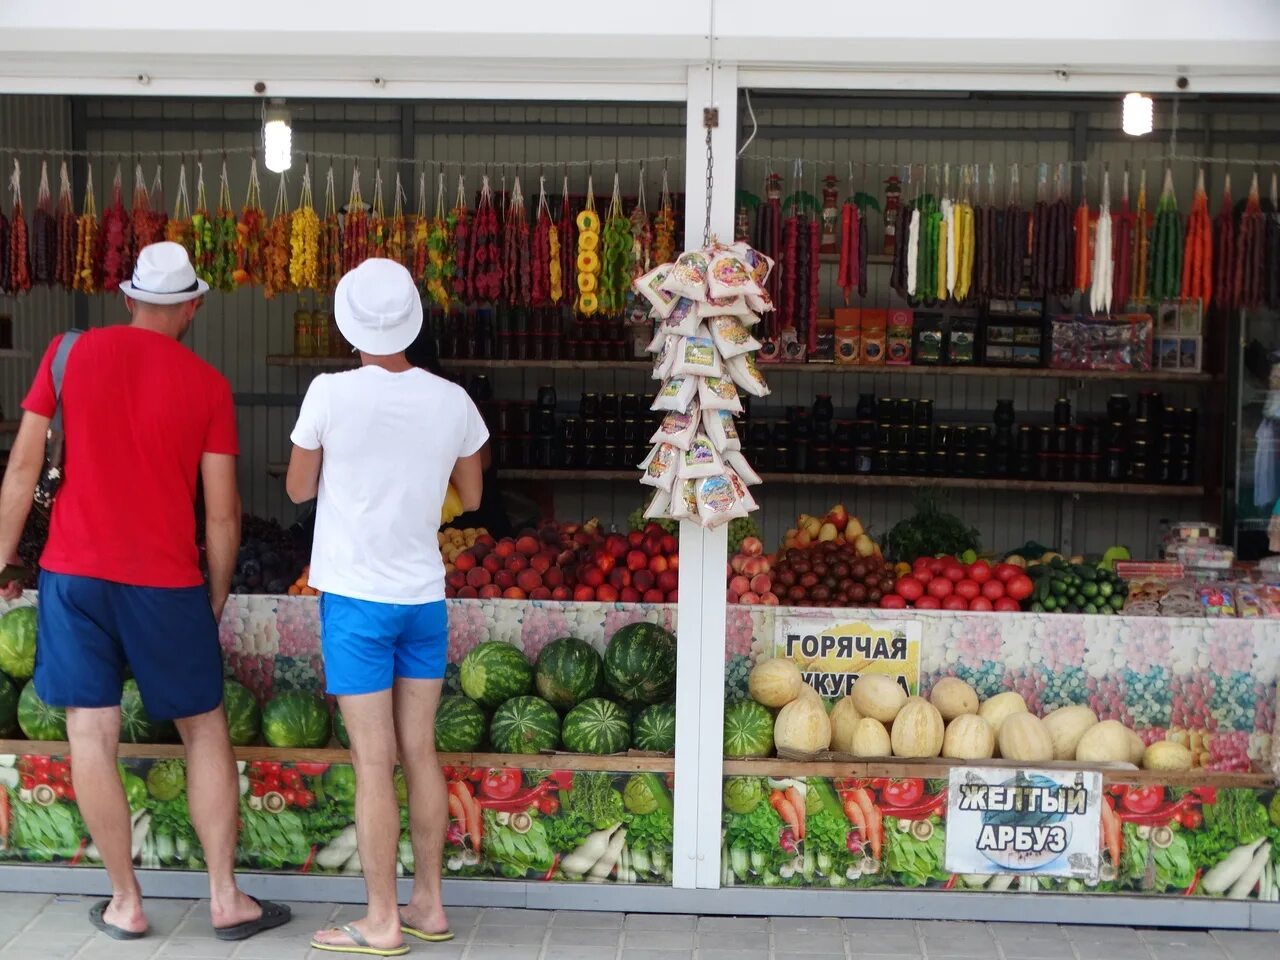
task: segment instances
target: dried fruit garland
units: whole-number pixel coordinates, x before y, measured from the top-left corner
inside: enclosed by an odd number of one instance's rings
[[[10,224],[2,209],[0,209],[0,294],[8,294],[12,292],[9,285],[10,281],[9,275],[10,271],[9,246],[11,237]]]
[[[96,207],[92,165],[89,164],[82,212],[77,221],[76,228],[76,248],[73,289],[80,292],[89,293],[97,292],[100,287],[99,263],[96,256],[98,243],[99,229]]]
[[[8,290],[15,295],[28,291],[32,286],[30,240],[21,197],[21,179],[19,162],[15,159],[14,172],[10,181],[12,197],[12,209],[10,219],[8,259],[9,263]]]
[[[387,246],[389,230],[384,210],[383,195],[383,184],[380,169],[375,169],[375,175],[372,208],[367,227],[368,235],[367,258],[382,258],[387,256]]]
[[[218,207],[214,223],[214,250],[210,283],[213,289],[228,292],[234,289],[234,276],[236,268],[238,239],[236,218],[234,214],[226,162],[221,166]]]
[[[133,250],[135,258],[144,247],[164,239],[167,220],[167,216],[163,209],[163,199],[161,182],[162,170],[157,165],[151,192],[148,191],[140,161],[134,171],[135,181],[132,216]],[[159,206],[153,207],[152,193],[156,194],[155,199]]]
[[[1143,304],[1147,300],[1148,278],[1148,266],[1150,255],[1150,225],[1147,204],[1146,168],[1141,171],[1134,221],[1134,250],[1130,302]]]
[[[336,201],[335,177],[331,164],[326,173],[325,202],[325,215],[321,225],[319,240],[317,278],[317,288],[319,292],[326,294],[333,292],[342,276],[342,234]]]
[[[72,204],[71,181],[65,160],[60,167],[60,188],[56,219],[55,281],[66,290],[73,289],[75,280],[76,238],[76,218]]]
[[[585,208],[577,215],[576,222],[578,233],[576,266],[578,295],[577,309],[580,314],[589,317],[595,315],[600,309],[600,275],[601,271],[600,252],[600,238],[601,220],[595,209],[593,186],[589,176]]]
[[[102,288],[105,292],[112,292],[118,289],[120,283],[132,276],[132,235],[130,219],[122,200],[122,169],[117,165],[113,186],[113,201],[103,215],[101,231],[101,266]]]
[[[266,235],[263,289],[265,298],[272,299],[277,293],[291,291],[289,272],[291,245],[291,218],[287,205],[287,190],[285,176],[281,174],[271,222]]]
[[[453,297],[464,302],[472,299],[474,291],[474,268],[471,258],[471,235],[473,224],[466,202],[466,191],[464,177],[459,174],[455,202],[449,216],[452,227],[452,243],[454,254],[454,274],[452,288]]]
[[[1212,221],[1209,211],[1204,172],[1202,167],[1198,173],[1191,207],[1186,226],[1185,249],[1179,297],[1184,300],[1196,300],[1208,305],[1212,296]]]
[[[545,307],[552,303],[551,295],[552,273],[559,274],[558,258],[552,256],[551,236],[554,229],[545,188],[545,177],[541,177],[535,227],[533,233],[530,257],[531,263],[531,304],[536,307]]]
[[[1265,227],[1261,206],[1258,177],[1255,171],[1243,212],[1240,218],[1233,281],[1233,296],[1236,303],[1244,309],[1254,310],[1261,304],[1263,297],[1263,283]]]
[[[319,283],[319,255],[321,224],[314,207],[309,163],[304,169],[304,173],[299,206],[290,219],[290,250],[289,271],[290,283],[297,290],[317,290]]]
[[[36,210],[33,215],[31,228],[32,240],[32,279],[35,284],[50,285],[54,284],[57,243],[56,223],[52,210],[52,198],[48,180],[47,162],[42,162]]]
[[[215,244],[214,224],[208,210],[203,173],[203,163],[197,162],[197,170],[196,207],[191,216],[192,234],[192,258],[197,276],[212,285]]]
[[[442,172],[438,179],[435,211],[429,222],[421,213],[415,231],[415,237],[420,234],[425,237],[424,247],[425,267],[423,272],[427,294],[443,310],[448,310],[453,295],[452,286],[456,270],[454,243],[454,230],[458,213],[452,210],[445,214],[445,180]],[[424,195],[419,208],[425,209],[425,175],[419,189]]]
[[[180,167],[178,191],[175,200],[174,213],[166,225],[165,236],[167,240],[178,243],[186,248],[189,255],[194,256],[194,230],[192,225],[185,164]]]
[[[599,290],[600,310],[606,314],[617,315],[623,310],[632,277],[632,248],[633,244],[631,220],[624,215],[621,201],[619,177],[615,173],[611,200],[604,222]]]
[[[251,161],[246,199],[237,225],[236,258],[236,269],[233,276],[234,282],[239,286],[256,286],[264,283],[265,263],[265,249],[267,226],[266,217],[261,205],[260,186],[256,156]]]
[[[676,256],[676,224],[669,187],[667,172],[664,170],[662,180],[659,209],[654,220],[652,259],[659,264],[674,263]]]
[[[503,232],[503,295],[506,302],[512,306],[529,304],[530,300],[531,277],[530,248],[530,234],[525,202],[519,177],[515,177]]]
[[[357,165],[353,171],[351,187],[343,226],[342,267],[343,274],[355,268],[369,256],[369,231],[368,214],[361,194],[359,169]]]
[[[645,200],[644,172],[642,167],[640,174],[638,189],[637,203],[630,216],[632,279],[638,279],[650,270],[653,250],[653,232]]]
[[[487,176],[482,179],[481,193],[472,227],[471,248],[471,280],[474,284],[474,291],[469,300],[496,301],[501,295],[502,269],[499,228],[490,182]]]
[[[559,268],[552,273],[551,293],[552,302],[558,304],[567,298],[571,300],[577,296],[576,245],[576,222],[571,208],[568,179],[566,175],[562,183],[561,210],[559,221],[555,226],[551,246],[554,251],[552,255]]]
[[[1183,241],[1182,227],[1173,184],[1172,170],[1166,168],[1164,182],[1157,208],[1152,247],[1152,262],[1150,288],[1151,297],[1156,300],[1175,299],[1179,292],[1182,271]]]
[[[403,205],[405,196],[399,172],[397,172],[395,183],[395,196],[387,243],[387,256],[403,266],[410,268],[412,251],[409,221],[404,212]]]

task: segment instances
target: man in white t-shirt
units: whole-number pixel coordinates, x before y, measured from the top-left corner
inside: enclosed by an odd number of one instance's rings
[[[362,357],[360,369],[317,377],[309,387],[291,438],[294,445],[287,477],[288,494],[297,504],[318,497],[309,584],[321,593],[321,624],[327,688],[338,700],[349,734],[357,787],[357,838],[370,906],[364,919],[316,933],[312,946],[319,950],[398,956],[408,951],[403,935],[434,942],[452,938],[441,900],[441,858],[447,818],[446,787],[434,751],[434,715],[441,691],[447,645],[444,568],[437,541],[442,506],[451,478],[468,511],[480,504],[482,470],[479,452],[489,435],[475,406],[461,387],[409,364],[404,352],[421,330],[423,313],[420,297],[408,271],[390,259],[372,259],[345,275],[336,289],[334,313],[338,328]],[[412,894],[403,910],[396,903],[396,867],[400,822],[393,778],[398,751],[405,772],[416,870]]]

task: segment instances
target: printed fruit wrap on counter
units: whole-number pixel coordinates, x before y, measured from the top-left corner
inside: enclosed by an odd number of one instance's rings
[[[749,332],[773,306],[764,289],[774,262],[742,242],[727,246],[714,241],[700,250],[688,251],[640,276],[632,286],[649,304],[656,331],[648,349],[655,355],[653,377],[663,382],[652,409],[667,413],[651,440],[654,448],[640,465],[642,484],[657,488],[643,516],[650,519],[688,519],[710,528],[745,516],[758,507],[748,488],[761,480],[744,457],[733,417],[743,412],[739,391],[758,397],[768,396],[770,391],[754,360],[760,344]]]

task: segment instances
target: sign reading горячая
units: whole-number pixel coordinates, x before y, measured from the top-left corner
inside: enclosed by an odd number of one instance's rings
[[[796,616],[780,617],[776,620],[773,656],[792,660],[801,670],[804,680],[824,698],[839,699],[849,694],[860,674],[875,673],[891,676],[909,696],[919,693],[921,624],[918,620],[832,621],[828,612],[825,619],[819,616]]]
[[[945,861],[947,870],[959,874],[1024,873],[1095,881],[1098,875],[1102,790],[1102,775],[1099,771],[1022,769],[957,766],[950,773]]]

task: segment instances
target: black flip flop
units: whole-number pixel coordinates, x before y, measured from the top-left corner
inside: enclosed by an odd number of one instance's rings
[[[111,899],[104,899],[93,906],[89,913],[89,918],[93,926],[113,939],[120,941],[131,941],[140,939],[146,936],[146,932],[129,931],[108,922],[104,919],[104,913],[111,903]]]
[[[262,913],[257,919],[229,927],[215,928],[216,938],[221,941],[238,941],[247,939],[259,933],[282,926],[291,919],[291,908],[285,905],[249,897],[261,907]]]

